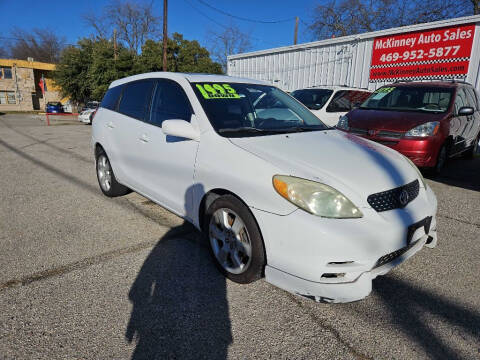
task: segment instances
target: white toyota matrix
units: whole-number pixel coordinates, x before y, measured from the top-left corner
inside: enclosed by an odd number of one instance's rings
[[[249,283],[264,276],[268,282],[293,293],[326,302],[346,302],[362,299],[371,292],[373,278],[385,273],[423,248],[436,246],[436,197],[416,167],[400,153],[379,144],[327,127],[302,104],[276,87],[260,81],[225,76],[158,72],[138,75],[115,81],[111,84],[95,116],[92,136],[98,181],[102,192],[110,197],[123,195],[133,190],[184,218],[205,234],[217,266],[232,282]]]

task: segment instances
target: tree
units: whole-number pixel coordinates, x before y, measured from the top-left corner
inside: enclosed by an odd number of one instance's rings
[[[154,16],[153,3],[147,4],[142,4],[125,0],[112,0],[103,10],[99,16],[94,13],[83,14],[83,17],[86,23],[94,29],[98,38],[111,38],[114,29],[117,29],[119,42],[123,42],[125,46],[136,53],[138,53],[145,42],[149,38],[154,38],[159,35],[160,25],[160,18]]]
[[[473,14],[470,4],[480,0],[354,0],[330,0],[329,2],[317,6],[314,10],[313,21],[309,27],[316,39],[322,39],[337,36],[343,36],[420,23],[429,22]]]
[[[27,60],[28,57],[31,57],[38,61],[53,63],[58,63],[62,49],[65,47],[65,38],[58,36],[52,30],[36,28],[28,32],[19,28],[14,28],[11,32],[11,37],[15,39],[10,45],[10,56],[17,59]]]
[[[221,64],[213,61],[210,57],[208,50],[203,47],[195,40],[192,41],[184,39],[182,34],[175,33],[167,40],[167,70],[174,72],[187,72],[210,73],[218,74],[222,73]],[[161,71],[162,67],[162,62],[163,52],[162,43],[151,40],[147,40],[145,44],[142,48],[142,52],[138,59],[135,70],[139,72]]]
[[[214,59],[222,65],[222,69],[226,74],[227,68],[227,57],[230,55],[246,52],[252,48],[250,34],[242,32],[236,25],[232,24],[219,32],[209,31],[210,44],[210,51]]]
[[[83,39],[78,42],[77,48],[72,46],[65,49],[61,57],[60,62],[54,72],[54,80],[62,89],[63,95],[68,96],[74,101],[82,103],[91,100],[101,100],[110,83],[115,80],[133,74],[134,57],[131,51],[121,46],[118,48],[118,58],[116,62],[114,59],[114,53],[113,44],[109,41],[102,39],[98,40],[88,39]]]

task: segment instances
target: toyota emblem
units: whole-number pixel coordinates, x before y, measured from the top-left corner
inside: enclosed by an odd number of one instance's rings
[[[400,192],[399,200],[401,205],[404,206],[408,203],[409,199],[409,195],[407,191],[406,190],[402,190],[401,194]]]

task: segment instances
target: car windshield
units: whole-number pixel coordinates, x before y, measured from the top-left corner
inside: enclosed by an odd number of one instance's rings
[[[333,90],[327,89],[302,89],[300,90],[296,90],[291,93],[291,95],[301,102],[311,110],[320,110],[325,104],[333,93]]]
[[[414,86],[387,87],[378,88],[359,108],[364,109],[385,110],[396,111],[432,112],[439,113],[446,112],[451,102],[453,89],[449,88]]]
[[[98,102],[89,102],[86,104],[86,108],[88,108],[92,109],[98,107]]]
[[[239,137],[269,135],[283,133],[307,131],[324,130],[329,128],[306,108],[290,96],[273,86],[243,83],[218,83],[192,83],[193,88],[207,115],[214,129],[223,136],[230,137]]]

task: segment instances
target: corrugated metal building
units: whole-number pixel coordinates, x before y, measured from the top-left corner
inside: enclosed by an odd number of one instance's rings
[[[228,75],[268,81],[285,90],[290,91],[301,88],[325,85],[342,85],[365,88],[373,90],[387,83],[391,83],[393,79],[382,81],[371,81],[370,76],[372,60],[372,52],[376,38],[388,36],[399,35],[466,24],[472,24],[474,31],[468,69],[465,75],[457,77],[473,84],[480,90],[480,15],[471,16],[403,27],[301,44],[229,56],[228,61]],[[429,62],[438,64],[450,60],[435,60]],[[417,61],[409,64],[425,64],[429,61]],[[458,76],[446,76],[453,79]],[[426,53],[425,59],[429,58]]]

